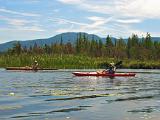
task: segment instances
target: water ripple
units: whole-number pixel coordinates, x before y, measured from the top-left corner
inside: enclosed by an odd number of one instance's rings
[[[112,79],[104,77],[76,77],[72,75],[72,70],[66,71],[64,70],[48,72],[9,72],[4,70],[0,70],[0,119],[27,119],[49,119],[62,120],[70,118],[71,119],[81,120],[85,119],[92,120],[100,120],[104,119],[115,120],[124,120],[122,119],[137,120],[143,118],[145,113],[154,118],[160,118],[160,108],[159,104],[160,94],[160,70],[127,70],[129,69],[121,71],[132,72],[137,72],[136,77],[116,77]],[[147,73],[150,72],[150,74]]]

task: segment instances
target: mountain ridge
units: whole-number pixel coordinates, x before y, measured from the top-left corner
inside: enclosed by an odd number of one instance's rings
[[[11,41],[4,43],[0,44],[0,52],[2,52],[6,51],[11,48],[13,47],[13,45],[19,41],[22,46],[24,47],[25,45],[28,49],[30,46],[34,46],[35,42],[38,46],[44,46],[45,44],[50,45],[56,43],[60,43],[61,40],[63,40],[63,43],[71,42],[73,44],[75,43],[80,34],[83,36],[87,37],[89,40],[95,39],[93,40],[100,40],[101,38],[102,42],[106,42],[105,41],[106,38],[99,37],[98,35],[85,33],[86,32],[67,32],[65,33],[57,34],[57,35],[47,38],[37,39],[31,40],[27,40],[21,41],[17,40]],[[160,41],[160,37],[152,37],[152,40],[155,41]],[[111,37],[112,39],[113,42],[116,38],[115,37]],[[127,39],[123,39],[126,41],[127,41]]]
[[[12,48],[15,43],[20,42],[20,44],[24,47],[25,45],[28,49],[30,46],[34,46],[35,42],[38,46],[44,46],[46,44],[48,45],[56,43],[60,43],[61,39],[63,40],[63,43],[72,42],[70,43],[75,43],[79,34],[85,35],[87,38],[91,40],[93,37],[96,40],[102,39],[100,40],[104,41],[105,39],[106,38],[102,38],[94,34],[90,34],[83,32],[68,32],[64,33],[58,34],[57,35],[47,38],[40,39],[28,40],[21,41],[17,40],[11,41],[4,43],[0,44],[0,52],[2,52],[8,50],[10,48]]]

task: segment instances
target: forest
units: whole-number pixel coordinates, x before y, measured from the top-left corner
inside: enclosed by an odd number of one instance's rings
[[[122,38],[117,39],[113,40],[111,36],[107,36],[105,41],[100,40],[95,40],[94,37],[92,39],[88,39],[85,35],[80,33],[77,37],[77,39],[75,43],[68,42],[64,44],[62,37],[60,42],[49,45],[39,46],[36,43],[28,48],[26,46],[22,46],[18,41],[14,46],[14,47],[3,53],[1,53],[0,58],[0,66],[2,67],[13,66],[24,66],[31,65],[34,59],[35,59],[40,63],[41,67],[68,68],[101,68],[103,64],[108,63],[112,61],[116,62],[122,60],[123,62],[122,68],[160,68],[160,41],[153,41],[151,36],[148,32],[145,37],[139,38],[137,34],[132,34],[127,40]]]

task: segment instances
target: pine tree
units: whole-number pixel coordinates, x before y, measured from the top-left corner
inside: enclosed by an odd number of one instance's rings
[[[22,48],[20,42],[18,40],[18,42],[14,44],[13,49],[12,49],[14,52],[15,53],[18,55],[20,55],[22,51]]]
[[[152,49],[153,47],[153,43],[151,39],[151,36],[148,32],[146,36],[144,43],[145,42],[144,44],[147,49]]]
[[[108,35],[106,39],[105,48],[106,46],[106,56],[111,57],[113,57],[113,47],[114,47],[111,37]]]
[[[129,60],[131,57],[130,48],[131,50],[131,38],[129,36],[127,43],[127,56]]]
[[[106,47],[113,47],[114,46],[112,40],[110,36],[108,35],[106,39]]]

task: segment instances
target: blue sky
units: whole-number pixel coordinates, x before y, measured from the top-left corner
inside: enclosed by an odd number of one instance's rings
[[[26,40],[51,37],[57,34],[65,32],[84,32],[96,34],[102,37],[106,37],[108,34],[114,37],[129,37],[133,33],[138,34],[140,37],[148,32],[153,36],[160,36],[160,9],[159,4],[160,6],[160,0],[0,0],[0,43],[2,43],[13,40]]]

